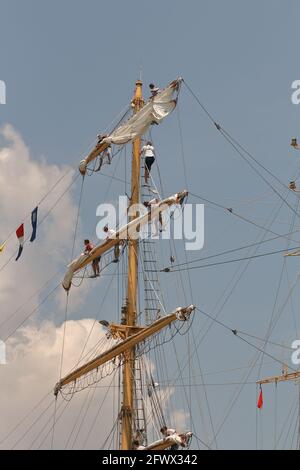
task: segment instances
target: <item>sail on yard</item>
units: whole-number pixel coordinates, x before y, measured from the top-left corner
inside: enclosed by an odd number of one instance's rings
[[[122,145],[130,142],[146,133],[150,126],[154,123],[158,124],[173,111],[177,103],[177,98],[182,80],[182,78],[178,78],[170,83],[167,87],[151,99],[150,99],[146,105],[137,110],[137,112],[126,122],[120,126],[108,136],[102,139],[100,144],[96,145],[96,146],[85,159],[80,162],[79,170],[83,175],[86,173],[87,165],[100,155],[110,144]],[[136,104],[133,99],[131,104],[134,111],[135,110]]]

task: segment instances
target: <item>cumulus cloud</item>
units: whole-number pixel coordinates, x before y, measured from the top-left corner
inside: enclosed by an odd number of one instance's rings
[[[92,349],[105,334],[98,323],[94,328],[94,320],[90,319],[83,320],[70,321],[57,327],[51,322],[45,321],[39,328],[33,325],[23,328],[7,342],[7,364],[0,367],[1,386],[0,397],[0,442],[31,409],[48,393],[46,398],[12,435],[1,444],[2,448],[26,449],[31,448],[49,448],[51,444],[54,407],[54,386],[59,377],[63,337],[65,331],[65,343],[63,359],[63,374],[67,373],[75,366],[84,347],[88,336],[91,330],[88,349]],[[102,387],[86,390],[74,396],[70,403],[66,402],[59,396],[58,400],[56,417],[57,421],[54,434],[54,446],[59,449],[64,448],[67,442],[72,446],[75,440],[75,448],[83,446],[97,412],[101,429],[108,430],[111,426],[112,407],[113,396],[108,396],[105,402],[105,408],[98,413],[99,407],[106,393],[106,385],[110,383],[112,378],[108,377],[101,382]],[[101,447],[103,435],[97,431],[91,434],[86,443],[88,447]],[[81,422],[83,413],[77,422],[78,428],[81,424],[81,432],[76,440],[77,426],[71,435],[75,422],[84,404],[83,412],[88,406],[88,412],[85,420]],[[30,429],[30,425],[36,421],[35,425]]]

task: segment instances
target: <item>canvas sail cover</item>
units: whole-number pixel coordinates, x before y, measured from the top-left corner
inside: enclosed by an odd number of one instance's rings
[[[80,162],[79,170],[84,175],[86,171],[87,165],[96,158],[110,144],[123,145],[143,135],[150,127],[152,123],[158,124],[173,111],[176,106],[177,100],[177,95],[182,79],[178,78],[172,82],[155,96],[148,101],[144,107],[105,138],[101,142],[101,146],[97,145],[90,153],[87,157]]]

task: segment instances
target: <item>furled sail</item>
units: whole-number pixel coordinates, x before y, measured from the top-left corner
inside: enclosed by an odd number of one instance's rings
[[[188,432],[181,434],[176,433],[154,442],[145,447],[140,447],[136,450],[162,450],[167,449],[173,446],[178,446],[186,448],[189,444],[192,438],[192,432],[188,431]]]
[[[176,108],[177,99],[176,95],[183,79],[179,78],[170,83],[169,85],[155,96],[149,100],[145,106],[124,123],[119,126],[118,128],[105,138],[93,149],[87,157],[80,162],[79,170],[83,174],[85,174],[87,166],[93,160],[111,144],[122,145],[132,141],[146,132],[150,127],[152,123],[158,124]]]
[[[87,254],[82,254],[68,265],[68,269],[63,280],[62,284],[65,290],[69,290],[71,286],[74,274],[79,271],[95,259],[100,257],[116,245],[120,243],[120,240],[124,240],[136,237],[139,228],[145,225],[159,217],[159,213],[162,212],[172,205],[181,203],[183,199],[188,195],[187,191],[183,191],[159,202],[152,207],[151,211],[147,211],[141,216],[136,218],[118,230],[113,237],[109,238],[99,245],[95,247]]]

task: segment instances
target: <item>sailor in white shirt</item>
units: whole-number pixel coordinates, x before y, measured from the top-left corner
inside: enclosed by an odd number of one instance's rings
[[[97,172],[101,170],[103,164],[111,164],[112,158],[112,152],[111,145],[109,145],[100,155],[98,168],[93,171]]]
[[[115,259],[112,261],[115,263],[119,262],[120,250],[120,245],[122,245],[124,244],[124,240],[119,240],[119,244],[118,242],[114,247],[114,253]],[[107,236],[106,239],[114,239],[116,234],[116,231],[112,229],[108,228],[107,224],[103,229]]]
[[[163,426],[160,431],[164,437],[175,436],[176,434],[176,430],[171,428],[167,428],[167,426]],[[179,447],[180,446],[176,443],[175,443],[171,446],[171,450],[177,450]]]
[[[164,425],[162,429],[161,427],[161,432],[165,437],[173,435],[176,433],[176,430],[171,428],[168,428],[165,426]]]
[[[153,210],[158,207],[159,207],[160,201],[158,198],[155,198],[149,201],[145,201],[144,204],[149,210],[149,221],[150,221],[154,222],[155,228],[155,232],[152,236],[157,236],[159,231],[161,232],[165,230],[162,217],[162,212],[160,211],[157,216],[153,217],[151,217],[151,210]]]
[[[145,158],[145,174],[144,172],[145,183],[148,184],[149,177],[151,169],[152,166],[155,160],[155,152],[154,147],[151,142],[152,141],[148,141],[147,144],[142,147],[141,152],[142,153],[144,158]]]

